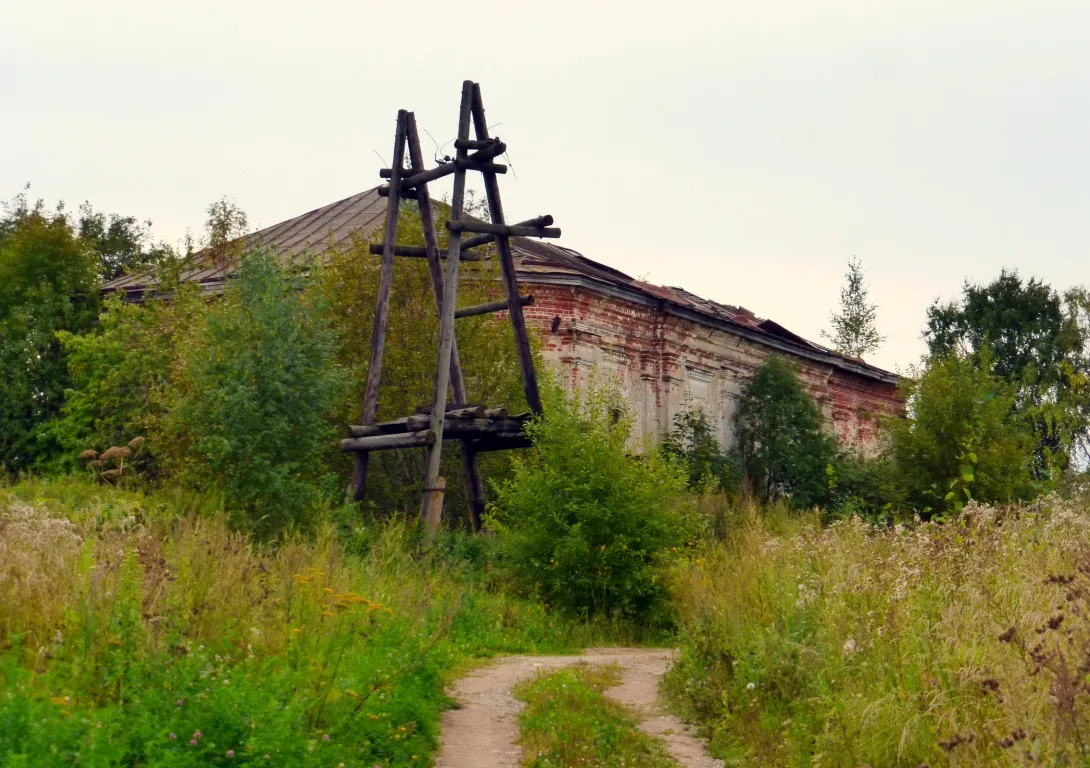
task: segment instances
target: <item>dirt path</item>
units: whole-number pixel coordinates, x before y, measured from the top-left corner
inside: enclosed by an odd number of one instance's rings
[[[673,662],[674,651],[661,649],[603,648],[588,650],[577,656],[521,656],[504,658],[457,681],[448,692],[462,707],[445,712],[441,721],[442,734],[436,768],[518,768],[522,755],[518,744],[518,715],[523,705],[512,695],[512,688],[519,682],[543,670],[556,669],[576,663],[601,664],[618,663],[624,670],[622,683],[606,692],[636,714],[644,731],[664,741],[669,752],[682,768],[720,768],[723,762],[708,756],[703,743],[691,734],[688,728],[676,718],[662,711],[657,704],[658,683]]]

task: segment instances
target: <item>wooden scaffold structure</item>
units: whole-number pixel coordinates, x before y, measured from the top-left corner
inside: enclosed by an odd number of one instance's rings
[[[474,530],[479,530],[485,501],[477,453],[529,446],[524,430],[526,422],[543,410],[522,307],[534,301],[533,296],[520,296],[510,237],[560,237],[550,215],[508,226],[505,221],[497,177],[508,169],[493,161],[507,150],[503,141],[489,137],[479,83],[463,82],[454,160],[426,170],[414,114],[404,110],[398,111],[392,166],[379,172],[389,182],[378,191],[387,198],[384,242],[371,246],[371,253],[382,256],[373,333],[360,424],[349,428],[350,437],[341,442],[341,451],[357,453],[351,493],[357,502],[364,498],[369,455],[372,451],[423,447],[428,450],[421,513],[426,539],[431,540],[440,525],[446,481],[439,473],[443,440],[459,440],[467,500]],[[433,403],[420,413],[376,424],[377,405],[395,261],[397,256],[427,258],[440,325]],[[455,335],[455,319],[506,310],[512,326],[529,413],[512,416],[504,409],[468,404]],[[478,248],[495,243],[506,295],[505,300],[464,308],[456,307],[460,261],[481,258]],[[449,175],[454,175],[447,253],[441,253],[427,183]],[[396,245],[400,202],[409,199],[417,200],[425,241],[425,247]],[[465,178],[469,171],[481,173],[491,222],[484,222],[464,217]],[[448,389],[452,390],[453,401],[448,403]],[[471,123],[476,138],[470,138]]]

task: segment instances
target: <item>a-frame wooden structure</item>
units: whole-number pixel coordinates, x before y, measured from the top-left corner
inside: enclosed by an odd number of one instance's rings
[[[341,442],[342,451],[357,453],[351,492],[357,501],[364,497],[369,453],[376,450],[427,447],[427,458],[421,514],[428,540],[440,525],[446,481],[439,474],[443,440],[460,440],[466,493],[474,529],[479,531],[484,505],[484,491],[476,457],[479,452],[528,446],[523,427],[528,419],[542,411],[533,359],[522,309],[533,298],[520,296],[510,242],[512,236],[559,237],[560,229],[551,228],[552,216],[543,216],[511,226],[505,222],[497,178],[507,167],[492,161],[507,150],[499,139],[489,137],[479,85],[468,80],[463,83],[454,159],[429,170],[425,168],[414,113],[403,110],[398,112],[392,167],[379,173],[390,182],[379,190],[387,199],[384,243],[371,246],[371,252],[382,256],[375,316],[360,425],[349,428],[351,437]],[[437,368],[432,406],[421,413],[382,423],[375,423],[395,258],[399,256],[427,258],[440,320]],[[511,417],[504,409],[469,405],[455,338],[456,318],[506,310],[513,329],[529,413]],[[460,310],[456,305],[460,261],[481,258],[473,249],[495,242],[507,299]],[[454,175],[447,253],[441,254],[427,183],[448,175]],[[425,242],[424,248],[396,245],[400,203],[407,198],[418,201]],[[491,223],[466,218],[463,211],[467,171],[482,174]],[[453,402],[448,402],[448,388],[452,390]],[[471,123],[476,137],[470,138]]]

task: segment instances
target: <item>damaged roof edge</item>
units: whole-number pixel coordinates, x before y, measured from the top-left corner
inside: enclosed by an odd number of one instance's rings
[[[520,282],[577,286],[649,306],[656,306],[666,313],[692,322],[716,328],[745,338],[753,342],[789,354],[822,363],[843,371],[892,385],[898,384],[901,380],[898,375],[856,359],[845,356],[831,350],[825,351],[807,342],[803,344],[767,332],[763,330],[697,311],[663,297],[655,296],[614,283],[607,283],[577,275],[552,275],[519,271]]]

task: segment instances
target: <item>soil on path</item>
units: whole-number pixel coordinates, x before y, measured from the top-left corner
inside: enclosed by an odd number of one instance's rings
[[[649,734],[664,741],[668,752],[682,768],[720,768],[723,762],[708,756],[705,746],[681,721],[663,711],[657,703],[659,682],[674,660],[674,652],[667,649],[604,648],[588,650],[577,656],[526,656],[506,657],[457,681],[448,692],[461,706],[443,713],[441,744],[436,764],[437,768],[518,768],[523,753],[518,744],[518,716],[523,706],[511,692],[515,685],[539,672],[579,663],[621,665],[624,677],[618,686],[608,690],[607,694],[630,709],[640,722],[640,727]]]

